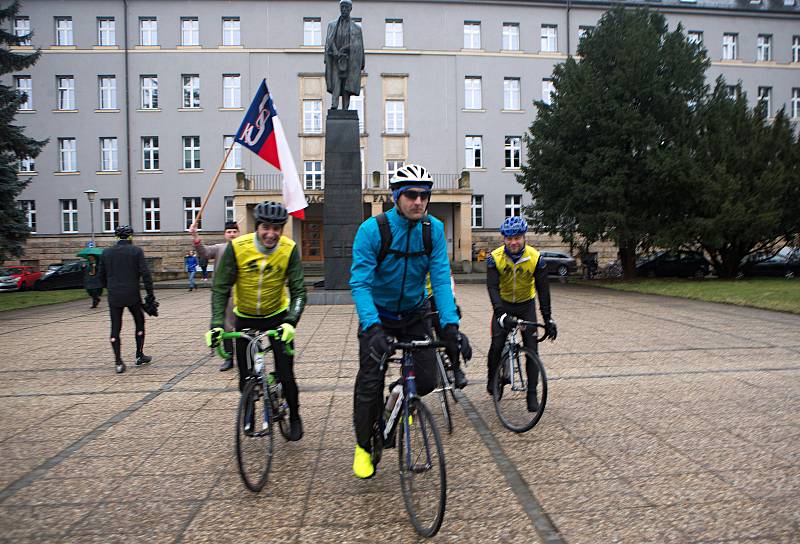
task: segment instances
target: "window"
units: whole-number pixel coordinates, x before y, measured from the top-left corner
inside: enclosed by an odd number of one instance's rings
[[[101,164],[101,171],[118,171],[118,145],[117,138],[113,137],[108,138],[100,138]]]
[[[101,199],[101,203],[103,219],[102,226],[103,232],[114,232],[117,227],[120,226],[119,209],[119,200],[115,198],[113,199]]]
[[[506,136],[504,146],[504,164],[505,168],[515,169],[519,169],[521,165],[521,138],[514,136]]]
[[[145,46],[157,46],[158,42],[157,19],[153,17],[143,17],[139,19],[140,33],[140,45]]]
[[[31,45],[30,35],[31,32],[30,19],[29,17],[15,17],[14,22],[14,35],[19,38],[24,36],[28,36],[28,37],[20,41],[18,45],[27,46]]]
[[[115,19],[112,17],[97,17],[98,41],[98,45],[103,46],[112,46],[116,45],[115,28]]]
[[[18,172],[35,172],[35,162],[33,158],[29,156],[26,156],[18,161]]]
[[[764,112],[765,118],[770,118],[772,115],[771,103],[772,87],[758,87],[758,103],[764,103],[765,107],[765,111]]]
[[[57,109],[62,110],[75,110],[75,97],[74,76],[57,76]]]
[[[519,78],[504,78],[503,84],[504,102],[503,109],[508,110],[520,110],[520,82]]]
[[[738,35],[731,33],[723,33],[722,54],[722,60],[735,60],[737,57],[737,47]]]
[[[693,44],[703,44],[703,32],[699,31],[687,31],[687,37],[688,41]]]
[[[242,170],[242,164],[241,145],[234,142],[234,136],[229,135],[223,137],[224,142],[224,153],[227,154],[232,144],[233,145],[233,149],[227,159],[224,168],[230,170]]]
[[[15,87],[18,94],[26,96],[25,100],[18,105],[19,110],[33,110],[32,97],[32,81],[31,76],[14,76]]]
[[[77,172],[77,165],[76,142],[76,138],[59,138],[59,172]]]
[[[142,170],[159,170],[159,140],[157,136],[142,137]]]
[[[554,52],[558,51],[557,34],[557,25],[541,25],[541,52]]]
[[[794,35],[792,41],[792,62],[796,63],[800,62],[800,35]]]
[[[385,19],[385,47],[403,47],[403,23],[402,19]]]
[[[182,108],[200,108],[200,79],[198,74],[184,74],[182,77]]]
[[[364,89],[361,87],[359,96],[353,95],[350,96],[349,110],[356,111],[358,115],[359,123],[359,134],[365,134],[364,101]]]
[[[303,45],[308,46],[321,46],[321,18],[304,18],[303,21],[304,34]]]
[[[764,62],[772,60],[772,52],[771,48],[772,42],[772,35],[759,34],[757,38],[757,61],[761,61]]]
[[[116,90],[116,80],[115,76],[98,76],[99,86],[99,109],[104,110],[117,109]]]
[[[62,218],[62,233],[74,233],[78,232],[78,221],[77,200],[73,199],[60,199]]]
[[[21,210],[25,213],[26,219],[26,224],[28,228],[31,233],[36,233],[37,228],[36,225],[36,209],[34,200],[19,200],[18,203]]]
[[[480,31],[481,29],[480,22],[474,22],[464,21],[464,49],[481,49],[481,35]]]
[[[143,198],[143,216],[144,232],[155,232],[160,231],[160,198]]]
[[[800,88],[792,88],[791,109],[791,119],[800,119]]]
[[[578,40],[579,42],[595,27],[592,26],[584,25],[580,25],[578,28]]]
[[[222,19],[223,27],[223,46],[237,46],[241,45],[240,22],[240,17],[225,17]]]
[[[404,107],[404,102],[399,100],[386,100],[385,109],[386,107],[386,134],[401,134],[405,132]]]
[[[727,98],[731,100],[735,100],[737,96],[737,87],[734,85],[727,85],[726,88],[726,94]]]
[[[223,108],[241,108],[241,78],[239,74],[227,74],[223,76]]]
[[[482,109],[481,88],[481,78],[468,76],[469,77],[465,77],[464,84],[465,96],[464,100],[465,104],[465,109]]]
[[[521,195],[505,195],[505,217],[517,217],[521,216]]]
[[[70,46],[74,45],[72,19],[71,17],[55,17],[56,35],[56,46]]]
[[[303,132],[309,134],[322,134],[322,100],[303,100]]]
[[[519,23],[504,23],[502,29],[502,50],[514,51],[519,50]]]
[[[183,136],[183,169],[200,169],[200,136]]]
[[[158,79],[156,75],[142,75],[140,79],[141,93],[141,109],[158,109]]]
[[[400,160],[390,160],[386,162],[386,173],[387,181],[390,181],[394,176],[398,170],[404,166],[404,161]]]
[[[552,102],[552,96],[555,92],[554,84],[551,79],[543,79],[542,84],[542,101],[549,106]]]
[[[319,190],[323,189],[323,178],[322,161],[304,161],[304,170],[305,190]]]
[[[472,195],[471,216],[471,228],[483,228],[483,213],[484,199],[483,195]]]
[[[199,19],[196,17],[181,17],[181,46],[199,46]]]
[[[235,215],[234,196],[224,196],[224,206],[225,216],[224,218],[225,222],[236,221]]]
[[[201,197],[184,197],[184,230],[188,230],[194,222],[200,210],[201,204]],[[202,219],[197,221],[196,227],[202,230]]]
[[[465,136],[465,168],[482,168],[482,136]]]

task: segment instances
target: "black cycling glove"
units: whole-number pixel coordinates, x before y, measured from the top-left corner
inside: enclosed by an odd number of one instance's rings
[[[472,349],[466,336],[459,332],[457,324],[449,324],[442,330],[442,340],[447,344],[445,348],[449,359],[453,362],[459,361],[459,355],[463,357],[466,362],[472,358]]]
[[[552,341],[556,340],[557,336],[557,327],[556,323],[553,319],[549,317],[545,319],[545,332],[547,336]]]
[[[371,358],[377,362],[382,361],[385,355],[390,351],[392,343],[391,338],[387,336],[382,326],[376,323],[374,324],[365,331],[365,338],[369,352]]]

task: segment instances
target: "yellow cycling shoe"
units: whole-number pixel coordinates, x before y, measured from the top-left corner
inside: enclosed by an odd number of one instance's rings
[[[372,462],[372,457],[370,453],[356,444],[353,465],[353,471],[356,476],[363,479],[371,478],[375,472]]]

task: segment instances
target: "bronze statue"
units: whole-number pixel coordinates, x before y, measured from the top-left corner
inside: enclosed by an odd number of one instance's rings
[[[361,28],[351,20],[350,15],[352,4],[352,0],[340,0],[340,17],[335,21],[328,23],[325,50],[326,80],[327,90],[332,96],[331,109],[336,110],[339,104],[339,97],[342,96],[342,109],[346,111],[349,107],[350,96],[360,94],[361,80],[361,73],[364,68],[364,48]]]

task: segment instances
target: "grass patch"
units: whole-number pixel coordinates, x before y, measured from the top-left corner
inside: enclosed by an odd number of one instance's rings
[[[664,279],[638,279],[630,281],[611,280],[579,281],[585,285],[590,285],[618,290],[678,297],[704,301],[717,302],[800,314],[800,279],[768,278],[755,278],[751,279],[731,280],[706,279],[702,280]]]
[[[37,306],[53,304],[77,300],[85,298],[90,303],[90,298],[84,290],[80,289],[71,289],[67,290],[45,291],[10,292],[6,293],[0,293],[0,312],[5,311],[28,308]]]

